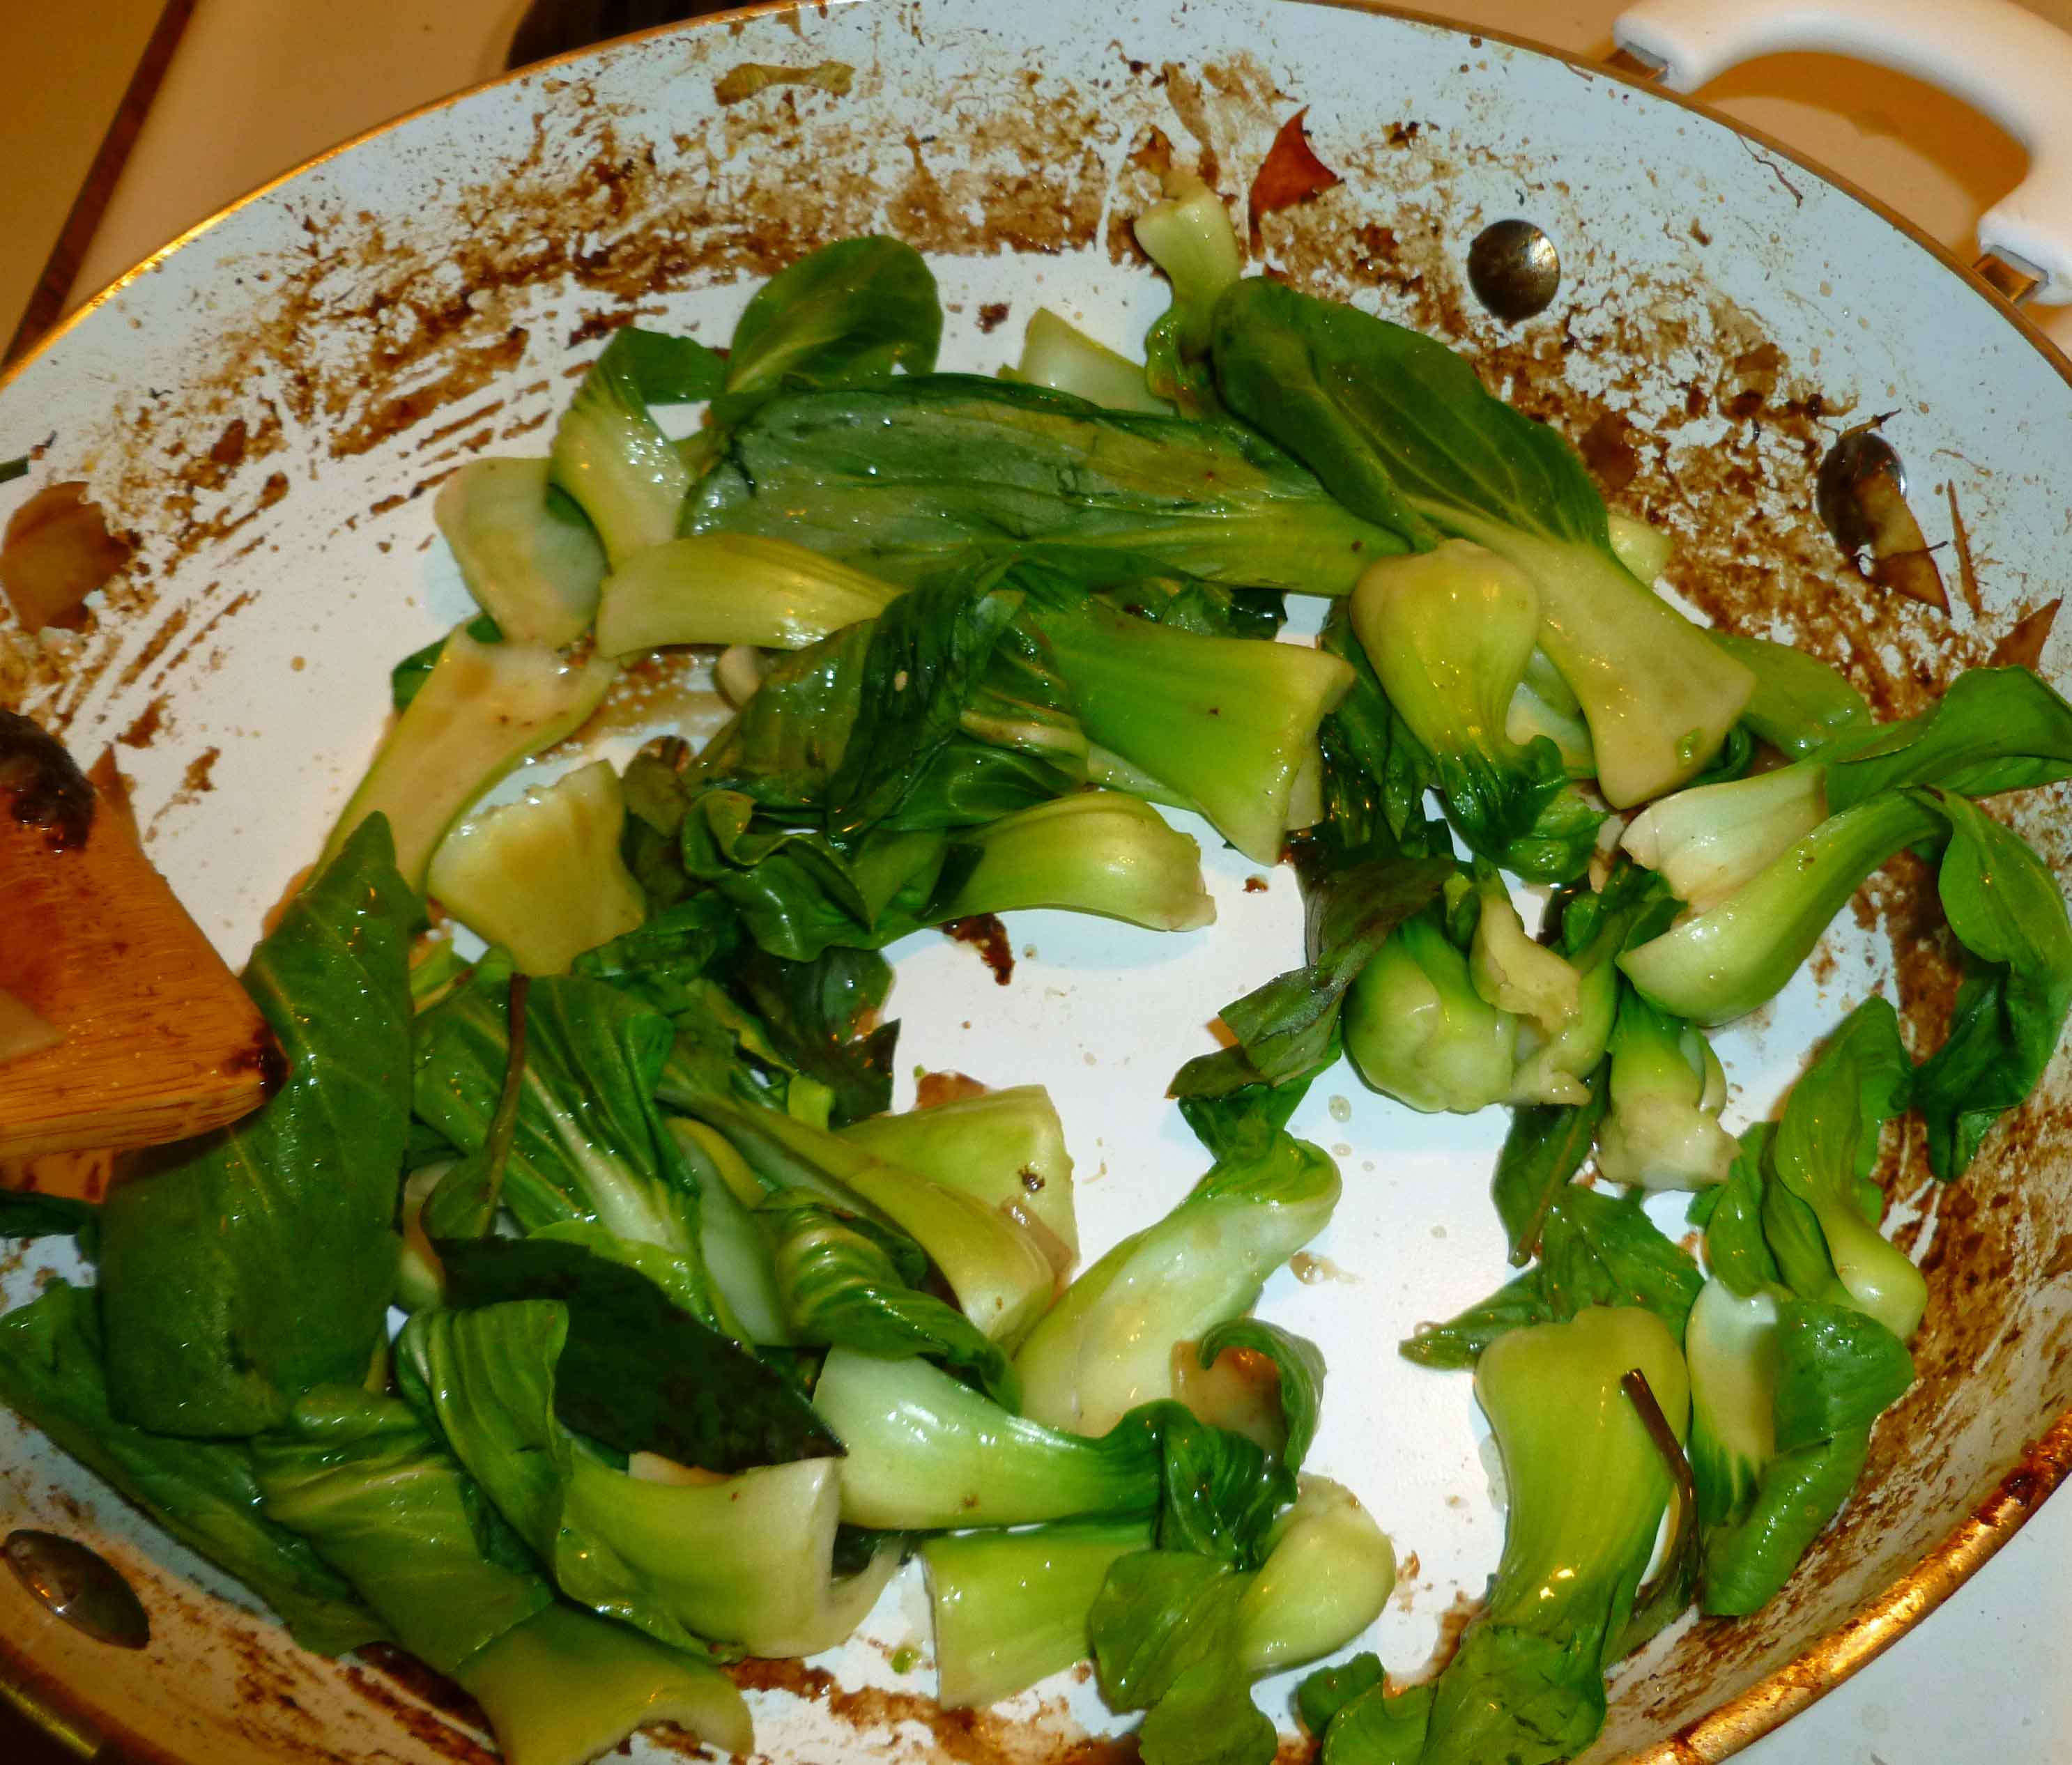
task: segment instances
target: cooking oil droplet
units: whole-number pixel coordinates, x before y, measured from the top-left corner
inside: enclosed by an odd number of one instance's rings
[[[1328,1112],[1334,1121],[1341,1123],[1349,1122],[1351,1113],[1351,1106],[1349,1099],[1342,1095],[1334,1094],[1329,1098],[1327,1104]]]

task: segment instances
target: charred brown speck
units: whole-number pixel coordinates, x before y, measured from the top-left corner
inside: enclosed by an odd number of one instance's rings
[[[86,844],[97,804],[92,788],[61,744],[31,720],[18,713],[0,710],[0,794],[12,798],[7,811],[18,824],[46,830],[50,849],[55,852]]]
[[[1507,323],[1517,322],[1540,313],[1552,303],[1560,286],[1560,269],[1558,252],[1548,236],[1531,221],[1509,218],[1493,224],[1478,233],[1470,248],[1467,261],[1468,279],[1478,300],[1494,316]]]
[[[997,983],[1005,987],[1011,983],[1015,961],[1003,922],[995,915],[989,913],[966,917],[945,923],[940,929],[947,937],[975,948],[993,973]]]

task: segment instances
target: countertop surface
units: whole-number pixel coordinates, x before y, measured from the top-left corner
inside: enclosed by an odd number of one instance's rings
[[[497,72],[523,0],[361,0],[352,6],[302,6],[285,0],[199,0],[72,288],[75,302],[242,192],[352,133]],[[1943,1607],[1854,1679],[1741,1756],[1754,1765],[2058,1765],[2072,1746],[2072,1499],[2060,1496]],[[1836,169],[1967,257],[1975,217],[2020,176],[2022,150],[1972,112],[1910,80],[1816,55],[1773,57],[1733,72],[1699,96]],[[1417,9],[1591,54],[1608,52],[1616,0],[1462,0]],[[105,51],[79,51],[76,88],[93,103],[109,84]],[[2072,0],[2038,0],[2033,9],[2072,29]],[[2072,312],[2045,327],[2072,347]],[[0,1721],[0,1758],[21,1756]],[[0,146],[23,123],[0,121]],[[47,57],[66,79],[64,51]]]

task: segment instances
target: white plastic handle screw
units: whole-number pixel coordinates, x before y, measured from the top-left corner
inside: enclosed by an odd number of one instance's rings
[[[1666,68],[1665,84],[1679,92],[1694,90],[1738,63],[1772,52],[1824,51],[1891,68],[1947,92],[1988,116],[2028,150],[2031,163],[2021,183],[1983,216],[1977,231],[1982,248],[2042,277],[2035,300],[2054,304],[2072,303],[2072,36],[2009,0],[1642,0],[1615,20],[1612,34],[1619,47]]]

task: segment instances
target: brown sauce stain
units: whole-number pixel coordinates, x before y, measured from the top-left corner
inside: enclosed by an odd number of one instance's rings
[[[248,441],[248,426],[243,417],[232,419],[210,448],[208,456],[211,463],[228,471],[235,470],[245,459]]]
[[[115,739],[123,745],[138,749],[148,748],[165,727],[167,705],[165,696],[158,695],[150,700],[145,708]]]
[[[125,665],[116,683],[118,692],[130,687],[163,655],[183,631],[191,615],[188,604],[178,605],[154,630],[138,655]],[[204,596],[219,585],[212,582],[202,592]]]
[[[153,817],[150,831],[154,831],[165,816],[175,810],[191,806],[215,788],[212,774],[221,749],[212,745],[191,759],[185,768],[180,785]]]
[[[350,1664],[342,1675],[347,1686],[407,1731],[413,1739],[455,1765],[497,1765],[500,1756],[454,1726],[438,1711],[414,1700],[425,1695],[424,1681],[438,1678],[400,1650],[372,1644],[359,1652],[364,1657],[375,1657],[372,1669]],[[477,1710],[476,1725],[485,1735],[489,1728]],[[454,1696],[465,1701],[466,1694],[452,1686]],[[411,1695],[401,1695],[396,1686],[403,1686]]]
[[[1260,893],[1268,892],[1269,886],[1268,878],[1256,874],[1246,876],[1243,888],[1246,893]]]
[[[382,403],[362,420],[332,433],[329,449],[334,458],[347,458],[368,452],[398,434],[416,427],[428,415],[471,395],[512,367],[523,358],[528,335],[523,327],[513,326],[489,346],[467,351],[442,373]]]
[[[32,633],[48,628],[78,630],[86,622],[84,601],[126,565],[134,548],[131,542],[111,532],[102,505],[88,499],[84,482],[66,480],[40,489],[13,513],[0,540],[0,590],[23,630]]]
[[[1959,566],[1960,592],[1975,622],[1983,623],[1987,618],[1967,532],[1959,507],[1954,481],[1946,482],[1944,491],[1951,524],[1952,544]]]
[[[507,400],[500,397],[454,420],[435,427],[413,443],[413,451],[424,452],[474,425],[483,423],[504,408]]]
[[[1463,1634],[1483,1610],[1483,1601],[1461,1590],[1437,1618],[1437,1635],[1431,1653],[1420,1666],[1404,1676],[1388,1675],[1388,1689],[1393,1693],[1436,1679],[1453,1660],[1459,1648]]]
[[[191,799],[213,790],[212,774],[214,766],[220,756],[220,749],[213,746],[206,749],[189,762],[183,774],[180,792]]]
[[[964,917],[948,922],[940,928],[946,937],[973,947],[992,971],[997,983],[1005,987],[1011,983],[1015,961],[1005,926],[997,915],[988,913]]]
[[[926,1734],[935,1759],[959,1765],[1134,1765],[1140,1755],[1135,1734],[1100,1738],[1077,1732],[1057,1702],[1047,1702],[1037,1718],[1006,1717],[990,1709],[944,1710],[927,1695],[872,1686],[845,1689],[832,1672],[799,1660],[750,1659],[725,1669],[746,1694],[783,1693],[823,1706],[835,1721],[860,1732],[915,1724]],[[1306,1743],[1294,1743],[1303,1750],[1289,1759],[1306,1755]]]
[[[1961,974],[1959,950],[1945,921],[1936,893],[1933,868],[1913,853],[1902,852],[1873,874],[1852,902],[1852,912],[1860,929],[1872,934],[1882,930],[1891,947],[1894,974],[1893,992],[1906,1043],[1917,1060],[1924,1058],[1944,1039]]]
[[[163,687],[194,653],[214,634],[221,625],[236,616],[253,602],[254,592],[245,589],[210,612],[208,617],[165,661],[163,666],[149,684],[155,690]]]
[[[1009,302],[1001,302],[984,303],[979,308],[976,321],[980,333],[989,335],[1008,318],[1010,310]]]
[[[418,1701],[471,1728],[487,1734],[490,1723],[479,1703],[456,1681],[435,1671],[409,1652],[396,1644],[378,1642],[365,1644],[355,1652],[358,1660],[395,1682]]]
[[[1640,470],[1640,458],[1630,440],[1631,425],[1623,413],[1608,411],[1601,413],[1577,439],[1578,451],[1601,489],[1608,495],[1626,489]]]

